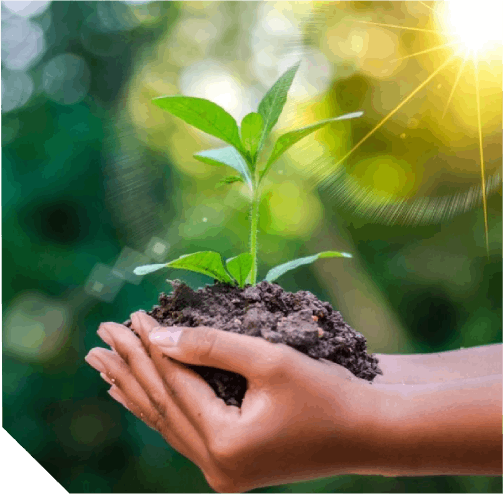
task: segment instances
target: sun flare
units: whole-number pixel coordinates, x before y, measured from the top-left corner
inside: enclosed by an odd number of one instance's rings
[[[411,59],[426,60],[427,73],[402,94],[392,109],[386,109],[383,116],[358,137],[353,144],[335,156],[321,156],[312,162],[311,171],[317,176],[316,185],[327,191],[332,199],[368,217],[391,224],[428,224],[442,221],[482,204],[487,257],[489,252],[488,196],[502,187],[500,171],[486,175],[484,134],[488,125],[495,132],[495,118],[490,117],[490,112],[498,113],[497,106],[488,103],[490,96],[496,105],[501,68],[503,2],[492,0],[447,0],[428,2],[388,2],[391,10],[398,5],[394,12],[397,18],[376,11],[375,20],[351,7],[345,8],[353,13],[351,20],[356,25],[370,25],[373,38],[369,43],[379,43],[374,33],[381,27],[391,32],[397,30],[409,35],[407,43],[411,46],[396,52],[398,58],[388,60],[390,65]],[[354,167],[350,170],[342,164],[371,137],[376,138],[382,127],[395,125],[396,135],[405,139],[414,135],[417,124],[421,97],[432,101],[432,109],[442,107],[443,111],[438,117],[439,122],[450,113],[450,121],[444,121],[454,147],[461,153],[470,154],[470,158],[458,160],[461,168],[466,161],[480,168],[480,182],[469,189],[441,195],[411,192],[398,185],[392,190],[393,180],[381,182],[382,191],[377,190],[376,176],[356,176]],[[311,30],[324,25],[331,14],[333,2],[324,2],[317,10],[317,22],[313,21]],[[411,115],[402,132],[392,120],[398,113],[402,113],[402,121],[406,121],[408,114],[401,111],[410,101],[412,108],[407,110]],[[476,139],[478,149],[473,153],[468,153],[471,144],[460,143],[459,135]],[[492,167],[498,160],[492,151],[490,162]],[[422,176],[422,169],[413,171],[414,178]],[[363,54],[358,60],[364,72]],[[381,172],[386,171],[380,156]],[[428,168],[430,178],[435,167]],[[433,163],[433,159],[427,158],[424,163]],[[403,18],[404,11],[407,17],[412,14],[415,18]],[[339,10],[343,11],[346,2],[338,2],[343,6]],[[394,170],[388,169],[386,174],[391,175]],[[436,78],[435,86],[430,83]]]
[[[487,56],[497,48],[502,43],[502,35],[503,3],[485,0],[480,0],[476,2],[460,1],[451,1],[444,1],[437,10],[438,19],[441,24],[443,29],[458,41],[473,56],[478,58]]]

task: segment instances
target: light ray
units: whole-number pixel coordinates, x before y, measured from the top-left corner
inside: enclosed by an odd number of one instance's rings
[[[386,27],[400,29],[411,30],[431,33],[440,34],[441,34],[441,32],[437,30],[426,29],[422,28],[418,28],[396,25],[389,24],[383,23],[379,23],[371,21],[366,21],[358,19],[352,19],[352,21],[359,23],[361,23],[378,26],[382,27]]]
[[[475,76],[476,87],[477,115],[478,131],[479,145],[480,157],[481,175],[482,187],[483,207],[484,219],[485,235],[487,256],[489,259],[489,248],[488,229],[487,206],[486,190],[484,168],[483,148],[482,131],[481,121],[480,102],[479,77],[478,74],[478,62],[475,58],[474,62]]]
[[[466,52],[463,60],[461,64],[455,81],[451,90],[451,92],[445,107],[442,117],[442,119],[445,117],[447,110],[454,93],[456,87],[459,81],[465,64],[468,58],[468,52]]]
[[[433,12],[435,12],[435,10],[424,2],[420,1],[419,3],[421,4]]]
[[[401,102],[387,115],[367,134],[348,152],[335,164],[336,169],[338,165],[344,161],[371,136],[385,123],[403,106],[412,98],[435,76],[446,66],[452,61],[457,54],[453,54],[424,81],[418,86]],[[327,187],[327,182],[325,182],[324,187]]]
[[[459,41],[453,41],[453,42],[427,49],[411,54],[398,58],[396,58],[390,61],[390,63],[393,62],[402,60],[420,55],[434,51],[442,49],[444,49],[453,45],[461,44],[461,42]]]
[[[474,151],[481,156],[481,171],[484,183],[482,188],[480,182],[473,185],[467,190],[450,195],[414,197],[398,197],[391,194],[387,196],[367,185],[363,184],[348,171],[346,166],[337,166],[350,155],[365,141],[382,126],[434,76],[451,61],[448,60],[432,74],[389,114],[384,118],[340,160],[336,163],[337,157],[320,156],[314,160],[304,169],[308,174],[312,188],[324,189],[332,199],[336,198],[340,206],[352,210],[362,216],[389,224],[430,224],[450,219],[460,213],[467,212],[482,205],[485,209],[485,228],[488,233],[486,198],[502,188],[501,168],[487,176],[487,166],[502,162],[496,158],[485,163],[482,151],[482,123],[479,127],[479,136]],[[448,45],[431,48],[403,58],[409,58],[454,45],[452,52],[457,52],[452,56],[461,59],[458,74],[449,74],[451,80],[455,79],[442,118],[444,117],[452,101],[455,90],[459,91],[461,74],[467,74],[466,65],[474,51],[461,49],[451,35],[451,30],[437,27],[430,29],[390,24],[357,19],[352,19],[353,22],[387,28],[449,36]],[[433,4],[435,9],[423,2],[419,2],[437,16],[439,4]],[[480,117],[481,94],[479,89],[479,121]],[[488,236],[486,232],[486,247],[488,244]],[[465,40],[459,40],[459,44],[464,44]],[[321,8],[319,14],[324,15]]]

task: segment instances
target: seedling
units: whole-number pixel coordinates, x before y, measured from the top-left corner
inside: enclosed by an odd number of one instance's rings
[[[220,166],[224,165],[233,168],[239,174],[226,176],[221,183],[230,184],[238,182],[245,183],[250,189],[251,216],[250,221],[250,251],[226,260],[224,265],[220,253],[209,251],[198,252],[181,256],[177,259],[164,264],[154,264],[137,267],[133,272],[138,275],[144,275],[166,267],[186,270],[204,274],[224,283],[237,284],[242,288],[247,284],[255,285],[257,281],[257,259],[258,251],[257,240],[260,198],[262,181],[271,167],[284,152],[304,137],[332,122],[360,117],[364,112],[356,112],[325,120],[281,135],[276,142],[272,152],[259,171],[259,160],[265,142],[277,122],[285,104],[288,91],[300,65],[300,61],[282,75],[267,93],[259,104],[258,111],[248,114],[243,118],[240,129],[233,117],[218,105],[206,99],[176,95],[159,97],[152,100],[155,105],[203,131],[220,139],[231,146],[199,152],[193,156],[203,163]],[[310,256],[296,259],[274,267],[266,274],[265,281],[272,282],[285,273],[302,265],[309,264],[320,258],[339,257],[353,257],[349,253],[332,251],[326,251]]]

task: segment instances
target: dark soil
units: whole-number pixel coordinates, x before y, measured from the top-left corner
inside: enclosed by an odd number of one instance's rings
[[[376,357],[367,353],[365,337],[351,328],[343,319],[340,312],[334,310],[328,302],[322,302],[307,290],[294,293],[285,292],[279,285],[264,281],[243,289],[220,283],[194,291],[178,280],[170,282],[173,288],[172,295],[161,294],[159,298],[160,305],[147,312],[163,326],[182,326],[189,327],[206,326],[236,333],[265,338],[272,343],[284,343],[316,359],[322,358],[344,366],[357,377],[372,381],[377,374],[382,374]],[[228,371],[202,366],[187,365],[203,377],[226,404],[240,406],[246,391],[246,379],[241,375]],[[132,321],[125,321],[125,325],[130,327]]]

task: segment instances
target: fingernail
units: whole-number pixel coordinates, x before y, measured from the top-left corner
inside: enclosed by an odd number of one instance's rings
[[[108,391],[109,395],[114,399],[121,404],[127,409],[129,410],[129,408],[126,402],[125,396],[122,393],[116,386],[112,386]]]
[[[166,347],[176,346],[179,340],[183,330],[175,328],[171,329],[165,328],[154,328],[149,337],[151,342],[157,344],[161,346],[168,346]]]
[[[141,324],[140,319],[136,313],[132,313],[130,316],[131,322],[132,322],[132,326],[136,329],[141,329]]]
[[[103,372],[101,372],[100,375],[102,379],[106,382],[111,385],[113,385],[114,381],[114,380],[110,378]]]
[[[106,371],[106,367],[105,366],[99,358],[95,355],[91,353],[85,357],[85,361],[90,365],[101,373],[102,373]]]
[[[103,325],[100,325],[99,329],[98,329],[97,333],[104,342],[111,346],[113,345],[113,339],[110,333],[105,329]]]

